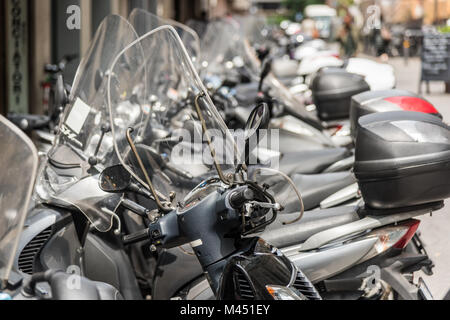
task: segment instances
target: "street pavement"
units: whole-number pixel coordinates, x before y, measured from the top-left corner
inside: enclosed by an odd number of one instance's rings
[[[450,288],[450,201],[446,201],[446,208],[427,216],[420,217],[421,222],[419,229],[423,241],[430,257],[434,262],[435,266],[433,276],[428,276],[421,274],[427,284],[435,299],[442,299]],[[392,58],[388,61],[395,69],[398,89],[403,89],[418,93],[419,85],[421,64],[419,58],[410,58],[407,62],[402,58]],[[422,86],[422,96],[434,105],[443,116],[445,122],[450,123],[450,94],[445,94],[445,86],[443,82],[430,82],[430,93],[426,93],[426,89],[425,82]]]

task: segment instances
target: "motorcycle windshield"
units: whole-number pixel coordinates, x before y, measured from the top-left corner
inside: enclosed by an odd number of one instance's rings
[[[251,75],[254,81],[259,81],[261,70],[261,63],[251,43],[259,41],[262,42],[267,36],[262,28],[261,18],[241,17],[235,19],[229,18],[213,22],[209,24],[205,35],[202,41],[202,57],[201,61],[202,69],[202,76],[208,77],[226,74],[231,69],[238,67],[244,68],[249,75]],[[284,85],[271,72],[266,78],[264,84],[269,89],[272,97],[283,103],[284,107],[292,114],[299,115],[312,123],[318,123],[317,118],[311,113],[306,111],[304,102],[293,95],[288,88]],[[247,39],[246,35],[252,36],[252,40]],[[221,37],[216,36],[220,31]],[[255,90],[255,97],[257,93]]]
[[[240,26],[241,32],[246,39],[253,45],[262,45],[269,41],[269,37],[270,33],[268,27],[268,23],[265,17],[260,15],[247,15],[243,16],[239,15],[235,15],[234,18],[238,22]]]
[[[214,21],[209,23],[201,42],[202,53],[201,58],[201,72],[202,76],[224,75],[226,73],[235,68],[244,68],[249,75],[257,79],[259,72],[258,66],[249,58],[247,50],[244,44],[244,40],[243,33],[238,22],[231,18]]]
[[[200,177],[204,178],[222,172],[224,177],[227,172],[235,173],[240,157],[234,139],[211,100],[193,65],[179,36],[173,27],[166,25],[154,29],[127,46],[115,59],[108,74],[108,103],[115,150],[122,165],[143,185],[149,187],[146,172],[158,192],[163,195],[168,195],[179,181],[177,176],[167,174],[164,170],[167,162],[181,169],[188,170],[194,165],[203,167],[204,171]],[[182,201],[182,195],[177,194],[174,201]],[[131,57],[127,64],[121,63],[125,57]],[[137,54],[141,49],[145,53],[144,58]],[[129,128],[133,129],[130,135]]]
[[[18,243],[27,213],[37,171],[38,161],[37,151],[29,138],[16,127],[2,116],[0,116],[0,147],[2,151],[0,153],[0,162],[3,168],[0,171],[0,278],[0,287],[9,277]]]
[[[283,103],[284,107],[289,113],[298,115],[310,123],[320,123],[313,113],[306,111],[304,102],[297,97],[275,76],[272,71],[265,79],[264,84],[270,91],[269,92],[272,97]],[[251,41],[244,39],[242,41],[243,52],[245,52],[246,60],[256,75],[257,70],[261,70],[262,65],[254,49],[251,45]]]
[[[36,197],[38,201],[71,208],[82,212],[92,224],[100,231],[105,232],[111,229],[115,210],[120,202],[120,195],[104,193],[98,186],[98,175],[105,168],[119,163],[113,149],[113,140],[111,131],[109,127],[109,113],[106,102],[106,78],[115,57],[130,43],[137,39],[137,35],[134,29],[127,20],[115,15],[111,15],[104,19],[91,43],[90,47],[81,62],[76,75],[68,104],[65,109],[54,145],[48,154],[48,158],[40,171],[36,189]],[[123,55],[120,62],[125,69],[130,57]],[[139,116],[129,109],[122,111],[130,118]],[[137,49],[132,54],[142,56],[143,52]]]
[[[150,31],[158,27],[165,25],[171,25],[176,30],[182,41],[186,49],[189,56],[192,60],[196,68],[200,55],[200,41],[199,37],[195,31],[189,27],[176,21],[169,19],[163,19],[145,10],[137,8],[132,11],[129,17],[129,21],[133,26],[139,36],[143,36]]]

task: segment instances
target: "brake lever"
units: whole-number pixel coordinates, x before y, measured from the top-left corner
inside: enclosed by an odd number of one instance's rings
[[[261,208],[267,209],[271,209],[279,212],[283,210],[283,208],[280,204],[276,203],[261,202],[253,201],[249,201],[251,202],[247,202],[245,205],[250,207],[257,206]]]
[[[249,230],[245,231],[243,229],[242,235],[245,236],[252,234],[258,230],[261,230],[267,226],[271,224],[276,220],[277,214],[280,211],[284,210],[284,209],[280,204],[276,203],[272,203],[253,201],[249,201],[251,202],[247,202],[244,206],[245,206],[246,214],[242,215],[243,221],[243,227],[245,223],[245,217],[243,216],[249,216],[247,217],[251,218],[253,211],[254,207],[258,206],[256,207],[267,209],[272,209],[272,218],[269,220],[256,226]]]

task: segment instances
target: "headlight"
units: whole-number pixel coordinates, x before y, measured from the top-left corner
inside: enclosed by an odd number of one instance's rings
[[[267,285],[266,288],[269,293],[274,299],[275,300],[307,300],[302,294],[293,289],[286,287],[279,286],[273,285]]]

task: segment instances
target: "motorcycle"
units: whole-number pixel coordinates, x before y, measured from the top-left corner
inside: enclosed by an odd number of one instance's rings
[[[443,205],[442,199],[448,197],[448,192],[441,189],[442,195],[417,201],[407,195],[409,187],[404,189],[400,186],[390,200],[385,201],[387,194],[378,189],[379,195],[374,195],[374,189],[367,193],[366,180],[358,174],[358,182],[362,189],[365,203],[354,207],[344,207],[318,211],[306,212],[300,220],[292,223],[292,215],[283,215],[263,232],[260,236],[270,243],[280,248],[299,267],[318,289],[322,297],[328,299],[428,299],[432,297],[423,280],[419,278],[418,284],[412,281],[414,272],[422,269],[431,272],[432,264],[419,238],[414,236],[420,222],[414,218],[440,209]],[[161,273],[161,286],[170,277],[175,284],[165,290],[159,298],[164,299],[165,295],[177,294],[181,298],[211,298],[210,290],[203,279],[199,268],[194,266],[190,257],[171,250],[163,257],[158,269]],[[392,117],[397,120],[433,123],[442,128],[444,135],[448,135],[449,127],[433,116],[411,113],[393,112],[388,114],[365,116],[359,121],[369,124]],[[421,198],[431,186],[415,184],[414,194]],[[175,265],[166,263],[175,260],[184,266],[191,265],[189,269],[185,268],[178,276]],[[405,172],[401,177],[399,183],[415,180],[414,174]],[[380,183],[386,188],[392,187],[392,180],[381,178]],[[437,171],[448,172],[442,164]],[[362,150],[361,145],[369,141],[365,140],[356,148]],[[428,162],[426,166],[433,166],[433,162]],[[404,146],[409,144],[404,140]],[[359,158],[364,151],[360,151]],[[192,279],[190,283],[185,279]]]
[[[67,285],[73,276],[57,270],[48,270],[47,272],[23,277],[18,270],[13,267],[14,259],[21,233],[26,226],[25,221],[38,169],[38,152],[30,139],[14,125],[2,116],[0,116],[0,130],[2,150],[6,151],[2,153],[2,162],[8,170],[2,170],[0,174],[2,200],[0,204],[1,219],[0,238],[1,243],[0,262],[0,300],[42,300],[46,299],[61,300],[115,300],[121,298],[120,293],[108,284],[94,282],[82,277],[78,278],[80,287],[76,288],[71,288]],[[51,294],[36,289],[37,284],[46,282],[51,288]]]

